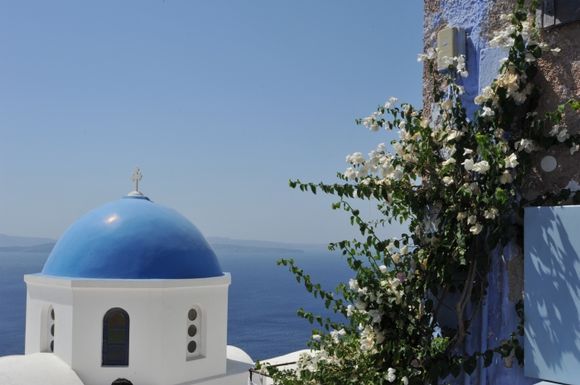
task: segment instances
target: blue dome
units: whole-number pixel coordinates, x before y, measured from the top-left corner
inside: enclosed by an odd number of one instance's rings
[[[182,279],[214,277],[224,275],[215,254],[199,230],[184,217],[175,211],[152,202],[144,196],[127,196],[121,199],[104,205],[83,216],[68,229],[55,245],[42,270],[43,275],[79,278],[124,279]]]

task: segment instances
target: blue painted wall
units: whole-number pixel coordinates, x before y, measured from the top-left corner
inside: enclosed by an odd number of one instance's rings
[[[525,330],[526,335],[525,346],[526,364],[525,369],[526,375],[569,384],[578,384],[580,377],[580,305],[580,237],[577,236],[580,229],[580,206],[562,206],[558,207],[528,207],[525,212],[525,306],[526,315]]]
[[[498,61],[506,55],[506,51],[489,47],[482,29],[490,10],[496,1],[490,0],[441,0],[438,11],[425,15],[425,23],[426,39],[435,42],[435,32],[445,25],[466,29],[466,49],[468,77],[462,80],[465,91],[463,102],[469,114],[473,114],[477,107],[473,102],[476,95],[495,78],[500,65]],[[513,290],[513,283],[509,279],[509,266],[513,258],[521,258],[521,250],[512,244],[493,255],[489,280],[489,289],[482,310],[473,322],[473,333],[466,341],[465,347],[467,352],[479,351],[498,346],[501,340],[507,338],[516,328],[519,321],[515,311],[515,303],[510,300],[510,286]],[[515,359],[505,361],[495,355],[492,365],[485,369],[481,364],[474,374],[457,380],[456,384],[503,385],[532,385],[538,381],[525,376],[524,372]]]

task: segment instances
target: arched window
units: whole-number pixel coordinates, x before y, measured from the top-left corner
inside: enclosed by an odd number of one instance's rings
[[[120,308],[113,308],[107,311],[103,319],[102,366],[128,366],[129,360],[129,316],[127,312]]]

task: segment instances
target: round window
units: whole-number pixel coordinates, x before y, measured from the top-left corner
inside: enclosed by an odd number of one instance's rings
[[[195,325],[190,325],[188,328],[188,334],[190,337],[194,337],[197,333],[197,329]]]
[[[190,341],[188,344],[187,348],[189,353],[194,353],[197,347],[197,345],[195,341]]]
[[[194,309],[190,309],[188,313],[188,317],[190,321],[194,321],[197,317],[197,311]]]

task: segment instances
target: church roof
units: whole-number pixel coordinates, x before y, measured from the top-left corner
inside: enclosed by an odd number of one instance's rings
[[[121,199],[106,204],[88,213],[72,224],[55,245],[45,264],[41,274],[71,278],[121,279],[181,279],[214,277],[224,275],[214,252],[198,229],[183,216],[174,210],[155,203],[139,193],[133,193]]]
[[[68,365],[55,355],[50,353],[36,353],[28,355],[19,355],[0,357],[0,384],[5,385],[83,385],[83,383],[72,369]]]

